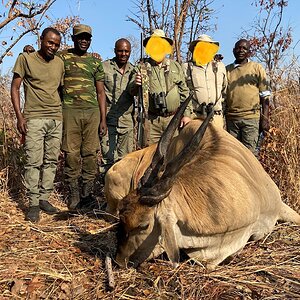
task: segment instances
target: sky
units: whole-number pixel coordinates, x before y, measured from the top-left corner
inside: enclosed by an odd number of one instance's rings
[[[114,56],[113,50],[115,41],[122,37],[126,37],[130,35],[139,38],[140,34],[137,26],[133,23],[126,20],[128,15],[132,15],[131,11],[135,11],[134,0],[120,0],[116,1],[110,0],[57,0],[48,13],[52,18],[61,18],[70,15],[79,15],[81,19],[81,23],[90,25],[93,29],[93,36],[90,51],[99,53],[103,59],[110,58]],[[214,23],[215,22],[218,29],[214,32],[206,32],[215,40],[219,41],[220,45],[219,53],[223,54],[224,58],[223,62],[226,64],[233,62],[232,48],[243,30],[249,28],[258,12],[256,8],[250,4],[254,1],[252,0],[214,0],[213,7],[216,11]],[[300,55],[300,45],[296,44],[300,37],[300,17],[299,19],[300,4],[300,0],[288,0],[289,4],[284,13],[283,24],[288,24],[293,27],[293,33],[295,49],[295,53]],[[23,39],[13,49],[14,57],[6,57],[0,67],[0,74],[3,75],[10,73],[18,53],[22,51],[24,44],[31,44],[36,47],[35,38],[30,35]],[[0,31],[0,38],[4,33]]]

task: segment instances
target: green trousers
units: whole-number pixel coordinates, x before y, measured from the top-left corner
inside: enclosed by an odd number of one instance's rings
[[[38,206],[40,200],[45,200],[47,201],[53,189],[58,157],[60,152],[60,148],[62,132],[62,121],[50,119],[31,119],[27,121],[27,129],[28,129],[25,140],[26,161],[25,166],[25,184],[30,206]]]
[[[75,183],[81,175],[83,184],[94,180],[97,172],[97,152],[99,149],[99,134],[98,134],[100,119],[100,114],[99,109],[91,108],[92,109],[64,108],[63,111],[63,140],[62,149],[65,153],[65,159],[64,174],[66,183]]]
[[[259,119],[240,119],[238,120],[226,119],[226,123],[227,131],[236,138],[240,141],[255,155],[257,155],[257,146],[259,135]]]
[[[102,156],[100,170],[100,174],[105,174],[112,165],[116,162],[121,159],[127,154],[133,151],[134,138],[133,135],[133,127],[123,128],[108,125],[108,131],[107,135],[103,136],[100,143],[101,145],[101,150]]]
[[[158,142],[163,133],[166,129],[173,116],[170,116],[166,117],[149,115],[149,145],[153,144]],[[176,130],[174,134],[174,136],[177,136],[178,135],[178,131]]]

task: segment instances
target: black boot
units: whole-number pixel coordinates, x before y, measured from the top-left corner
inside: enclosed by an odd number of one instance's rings
[[[80,201],[80,197],[78,183],[76,183],[74,182],[69,184],[69,191],[70,191],[68,199],[68,204],[67,204],[69,209],[76,209]]]
[[[39,203],[39,205],[40,209],[44,211],[45,213],[50,214],[55,214],[59,212],[59,210],[50,203],[48,201],[44,200],[40,200]]]
[[[38,222],[40,218],[39,214],[40,210],[40,207],[38,206],[30,206],[26,214],[25,219],[26,221],[30,221],[34,223],[37,223]]]
[[[79,206],[81,208],[85,207],[87,208],[93,206],[96,200],[94,196],[94,181],[88,181],[88,182],[83,184],[81,199]]]

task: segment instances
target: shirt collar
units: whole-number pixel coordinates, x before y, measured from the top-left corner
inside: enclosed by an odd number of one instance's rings
[[[233,63],[234,68],[241,66],[242,65],[234,62]],[[250,61],[247,57],[247,62],[245,63],[248,63]]]

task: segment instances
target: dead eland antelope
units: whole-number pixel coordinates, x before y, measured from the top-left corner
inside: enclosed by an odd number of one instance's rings
[[[136,266],[147,259],[153,258],[165,252],[170,260],[175,264],[179,262],[179,249],[183,250],[189,257],[212,268],[244,247],[249,240],[258,240],[271,231],[278,220],[300,224],[300,215],[281,201],[279,189],[251,152],[227,132],[210,121],[214,113],[212,111],[204,121],[194,120],[182,129],[179,135],[172,139],[173,134],[179,123],[187,102],[177,112],[158,144],[129,154],[110,169],[106,176],[105,191],[108,203],[108,211],[116,214],[119,210],[120,224],[116,262],[122,266]]]

